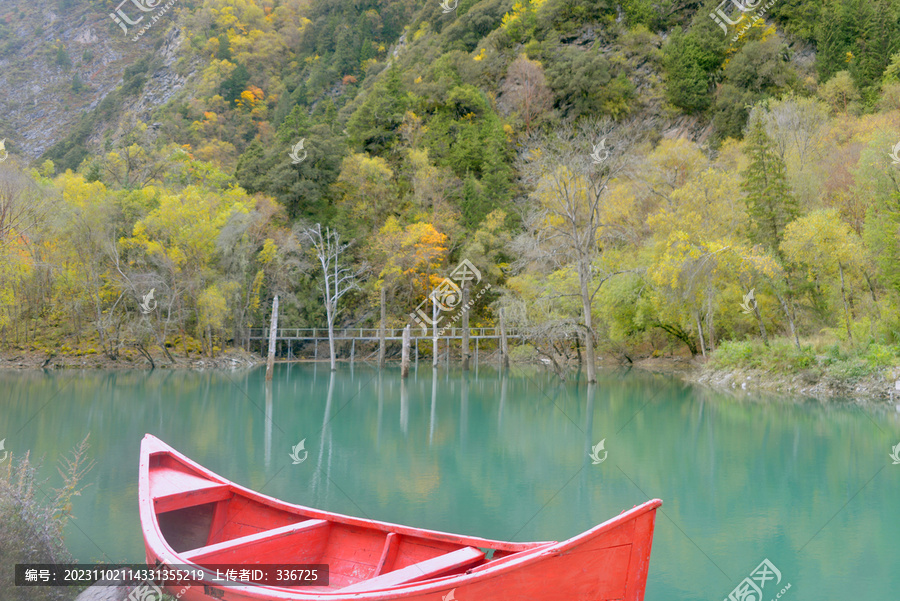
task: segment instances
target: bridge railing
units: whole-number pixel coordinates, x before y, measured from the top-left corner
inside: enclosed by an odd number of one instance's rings
[[[277,328],[276,339],[328,339],[328,332],[327,328]],[[341,328],[334,331],[335,339],[378,339],[380,334],[380,328]],[[473,338],[500,338],[500,332],[498,327],[469,327],[469,336]],[[411,338],[430,339],[434,337],[434,331],[430,328],[426,331],[421,328],[410,328]],[[249,328],[249,340],[268,339],[269,328]],[[447,328],[442,331],[439,327],[440,338],[461,338],[464,328]],[[385,328],[385,338],[402,338],[404,328]],[[514,328],[507,328],[507,337],[519,337],[520,333]]]

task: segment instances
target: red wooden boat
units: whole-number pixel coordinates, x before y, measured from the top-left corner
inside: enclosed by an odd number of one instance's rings
[[[215,585],[215,578],[182,591],[182,584],[165,587],[185,601],[262,601],[341,601],[345,600],[382,601],[401,599],[405,601],[641,601],[644,597],[656,510],[662,501],[653,499],[566,541],[515,543],[444,533],[347,516],[289,504],[244,488],[200,466],[148,433],[141,443],[139,490],[140,512],[148,565],[203,567],[227,564],[329,564],[329,586]]]

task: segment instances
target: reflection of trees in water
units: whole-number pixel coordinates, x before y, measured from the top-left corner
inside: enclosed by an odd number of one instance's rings
[[[264,426],[265,430],[264,442],[265,464],[267,470],[271,464],[273,412],[273,400],[272,383],[269,379],[266,383],[265,414],[265,422]]]
[[[709,569],[705,559],[668,519],[676,524],[728,572],[746,571],[740,560],[748,547],[798,550],[841,508],[840,512],[802,552],[819,554],[823,565],[841,557],[866,557],[867,569],[880,570],[897,527],[888,504],[900,494],[887,452],[900,440],[900,422],[895,408],[764,400],[750,394],[733,397],[657,375],[602,372],[591,398],[583,380],[562,383],[543,373],[515,369],[505,375],[483,365],[468,381],[427,369],[402,383],[397,370],[386,370],[381,377],[360,364],[351,383],[349,370],[330,371],[298,363],[287,370],[279,366],[270,392],[264,387],[264,370],[236,372],[99,372],[38,375],[0,374],[0,387],[6,398],[0,420],[0,438],[25,426],[18,437],[38,455],[65,452],[90,430],[96,467],[89,477],[94,485],[75,501],[79,522],[107,552],[138,560],[141,546],[111,535],[136,523],[136,458],[140,439],[149,431],[206,466],[246,486],[289,501],[421,526],[506,539],[535,516],[517,539],[566,538],[647,498],[637,489],[666,500],[655,546],[687,557],[690,568],[673,579],[691,591]],[[289,448],[308,436],[309,461],[291,466]],[[608,460],[592,466],[587,451],[602,438],[607,438]],[[845,507],[841,507],[884,465],[881,473]],[[73,551],[90,554],[73,534]],[[54,476],[51,460],[41,476]]]
[[[314,498],[318,501],[320,498],[327,497],[330,489],[333,446],[330,424],[335,385],[336,373],[332,370],[329,374],[329,382],[323,419],[323,423],[319,437],[320,441],[316,469],[313,474],[310,486],[314,494]],[[328,440],[328,458],[325,470],[325,490],[321,491],[322,464],[324,456],[324,450],[326,439]]]

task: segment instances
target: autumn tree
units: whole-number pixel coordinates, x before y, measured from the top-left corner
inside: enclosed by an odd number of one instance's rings
[[[131,289],[131,293],[138,299],[155,286],[160,293],[165,292],[165,316],[159,325],[164,329],[163,340],[168,327],[179,327],[184,340],[190,326],[197,323],[199,303],[203,300],[207,307],[218,309],[218,296],[224,292],[221,288],[210,291],[210,286],[215,285],[219,274],[209,268],[218,258],[217,242],[221,231],[236,213],[250,213],[251,202],[242,189],[236,188],[223,192],[190,185],[178,194],[168,193],[160,195],[158,206],[134,224],[131,234],[119,240],[123,255],[117,270]],[[194,330],[198,336],[205,334],[205,341],[210,342],[210,331]],[[213,344],[205,344],[207,354],[213,353]],[[210,326],[219,322],[207,321]]]
[[[56,288],[61,301],[60,312],[68,317],[78,338],[82,323],[92,326],[97,336],[101,350],[109,359],[116,359],[120,352],[122,328],[126,321],[126,304],[132,297],[132,290],[124,290],[115,274],[116,240],[111,216],[116,213],[112,196],[102,182],[88,182],[80,175],[67,171],[56,179],[55,183],[62,192],[59,219],[47,234],[67,240],[71,245],[60,246],[52,260],[57,270]]]
[[[895,175],[893,183],[894,189],[887,193],[874,197],[874,201],[866,213],[864,236],[871,254],[879,268],[883,285],[896,294],[900,294],[900,176]]]
[[[610,120],[582,122],[579,126],[565,126],[548,135],[532,138],[518,168],[530,190],[531,209],[525,221],[526,233],[517,241],[522,261],[543,264],[553,270],[569,269],[576,274],[576,295],[580,302],[582,316],[580,326],[589,382],[596,382],[595,357],[596,334],[593,322],[593,301],[600,287],[611,275],[598,272],[595,262],[603,252],[603,207],[609,196],[607,189],[612,180],[624,175],[632,157],[631,147],[639,133],[638,127],[615,124]]]
[[[828,132],[828,107],[818,99],[789,96],[779,100],[772,100],[756,105],[751,112],[750,120],[761,119],[775,151],[784,160],[790,188],[797,194],[799,206],[808,206],[814,202],[820,194],[822,178],[820,167],[823,156],[823,144]]]
[[[464,231],[461,222],[462,216],[454,200],[459,197],[460,190],[463,186],[462,182],[449,168],[436,166],[430,158],[428,150],[411,148],[407,153],[406,164],[409,174],[409,183],[412,188],[406,198],[411,201],[414,220],[438,224],[441,232],[448,236],[447,243],[451,249],[462,238]]]
[[[221,290],[228,293],[228,305],[234,328],[234,342],[244,341],[253,322],[263,317],[263,309],[275,295],[279,295],[284,306],[305,304],[296,297],[303,289],[297,287],[297,281],[310,271],[313,266],[309,260],[295,231],[281,225],[285,217],[284,207],[265,197],[258,197],[253,211],[235,213],[221,229],[216,242],[218,253],[217,264],[229,286],[222,286]]]
[[[340,206],[345,210],[350,222],[362,233],[375,232],[383,223],[392,210],[396,210],[398,194],[394,180],[394,172],[382,157],[371,157],[365,154],[355,153],[343,159],[340,175],[335,186],[338,190]]]
[[[438,272],[445,266],[448,257],[447,236],[436,229],[432,223],[418,222],[402,226],[396,218],[389,218],[378,234],[375,245],[375,257],[381,267],[379,278],[387,286],[398,294],[400,303],[405,306],[412,305],[429,294],[433,286],[439,281]]]
[[[863,256],[861,241],[848,225],[841,220],[836,210],[828,209],[815,211],[798,219],[787,226],[781,248],[784,255],[787,260],[805,269],[808,278],[822,280],[826,278],[835,278],[839,283],[839,288],[848,339],[852,342],[853,338],[851,326],[852,318],[848,297],[848,281],[851,274],[859,271]]]
[[[12,165],[6,165],[0,164],[0,249],[14,242],[16,238],[28,238],[31,230],[44,222],[52,205],[50,194],[27,175]]]
[[[861,98],[860,94],[852,77],[848,71],[840,71],[820,87],[819,94],[823,101],[830,105],[835,112],[842,113],[853,112]]]
[[[419,300],[426,295],[439,280],[437,275],[441,267],[446,265],[448,237],[436,229],[431,223],[418,222],[402,226],[397,217],[390,217],[372,241],[370,257],[378,274],[374,289],[379,292],[380,320],[379,364],[383,363],[384,338],[387,325],[387,305],[391,301],[401,315],[407,316]]]
[[[739,183],[720,166],[709,164],[705,170],[697,166],[686,173],[683,179],[673,182],[674,189],[666,192],[666,200],[646,220],[654,236],[654,243],[649,247],[650,264],[647,268],[647,276],[652,288],[638,317],[646,324],[659,328],[685,344],[693,354],[702,353],[705,357],[708,350],[714,348],[718,293],[734,275],[734,251],[739,242],[734,233],[745,228],[745,216],[739,198]]]
[[[510,64],[504,81],[501,88],[502,92],[502,106],[509,112],[515,112],[522,119],[526,133],[530,132],[537,121],[552,109],[553,97],[545,78],[542,66],[539,62],[530,60],[523,54]]]

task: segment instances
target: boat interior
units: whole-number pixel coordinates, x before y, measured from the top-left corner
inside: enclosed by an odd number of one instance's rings
[[[313,592],[359,593],[430,580],[482,569],[516,555],[529,553],[538,548],[533,544],[505,544],[502,550],[480,548],[466,544],[464,536],[457,542],[421,534],[402,533],[304,515],[301,510],[258,501],[229,485],[211,480],[170,454],[159,453],[150,455],[149,488],[161,532],[169,546],[185,560],[203,566],[227,564],[329,564],[329,586],[284,587]]]

